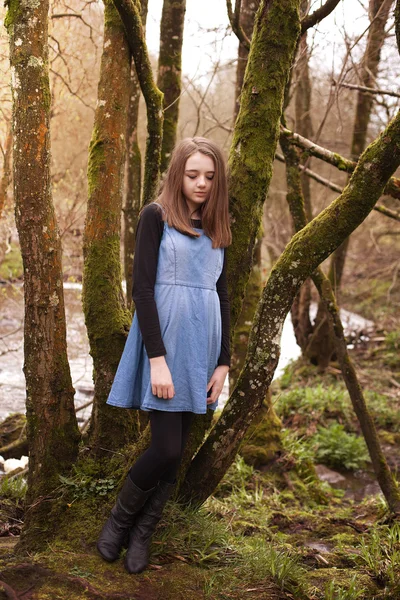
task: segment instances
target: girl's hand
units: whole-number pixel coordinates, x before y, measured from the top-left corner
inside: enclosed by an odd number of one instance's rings
[[[225,365],[219,365],[215,370],[207,386],[207,393],[212,387],[212,392],[210,396],[211,397],[207,397],[207,404],[211,404],[216,401],[222,391],[226,377],[226,376],[229,371],[229,366]]]
[[[167,364],[164,356],[150,358],[151,379],[152,393],[160,398],[166,399],[171,399],[175,394],[174,385],[173,385],[171,373]]]

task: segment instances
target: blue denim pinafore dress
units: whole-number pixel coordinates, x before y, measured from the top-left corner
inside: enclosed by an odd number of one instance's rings
[[[222,328],[219,297],[216,288],[216,283],[222,271],[224,254],[224,248],[212,248],[212,240],[199,228],[193,228],[202,235],[198,238],[193,238],[178,231],[164,222],[164,228],[160,244],[154,295],[158,311],[162,338],[167,352],[165,358],[171,373],[175,394],[172,399],[160,399],[151,392],[150,365],[135,312],[129,333],[108,398],[107,404],[119,407],[138,409],[149,411],[153,409],[168,411],[188,411],[199,414],[205,414],[208,408],[215,410],[218,405],[218,398],[214,403],[207,405],[207,384],[217,365],[221,349]]]

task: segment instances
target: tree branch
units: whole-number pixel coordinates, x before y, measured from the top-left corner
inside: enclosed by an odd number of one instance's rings
[[[324,161],[336,167],[340,170],[345,172],[352,173],[355,169],[358,163],[354,161],[345,158],[340,155],[314,143],[306,138],[285,128],[281,128],[281,132],[293,143],[304,150],[311,155]],[[391,177],[386,186],[383,193],[391,196],[397,199],[400,199],[400,179]]]
[[[301,34],[303,34],[310,28],[314,26],[330,14],[336,7],[339,4],[340,0],[326,0],[325,4],[311,14],[303,18],[301,22]]]
[[[339,83],[335,81],[337,80],[332,79],[332,83],[334,86],[343,87],[350,89],[356,90],[367,93],[374,94],[386,95],[398,98],[400,98],[400,94],[392,91],[372,88],[364,86],[346,83]]]
[[[240,24],[240,16],[241,0],[236,0],[235,5],[235,11],[233,11],[232,6],[231,0],[226,0],[227,6],[228,17],[233,31],[237,37],[240,43],[248,50],[250,49],[250,41]]]
[[[343,192],[343,188],[321,176],[315,172],[304,166],[299,163],[298,167],[305,175],[335,192],[340,194]],[[386,216],[395,220],[400,221],[400,213],[393,211],[382,205],[376,205],[373,210],[375,210]],[[282,163],[286,163],[284,156],[276,152],[275,158]]]
[[[132,0],[113,0],[118,11],[125,29],[130,50],[134,59],[137,74],[141,89],[146,103],[148,123],[148,133],[146,145],[143,197],[142,204],[146,204],[154,198],[158,185],[161,157],[163,122],[163,94],[158,88],[154,80],[139,9],[138,5]]]

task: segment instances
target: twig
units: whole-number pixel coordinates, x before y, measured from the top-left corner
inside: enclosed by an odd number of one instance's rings
[[[341,82],[337,83],[335,79],[332,79],[332,84],[335,86],[344,87],[350,89],[356,90],[372,94],[379,94],[386,95],[398,98],[400,98],[400,93],[395,92],[388,90],[377,89],[364,86],[347,83]]]

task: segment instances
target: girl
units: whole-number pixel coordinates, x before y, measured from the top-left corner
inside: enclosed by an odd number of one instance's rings
[[[136,309],[127,340],[107,402],[111,405],[148,411],[151,429],[151,445],[138,459],[131,469],[97,543],[97,548],[104,559],[111,562],[117,558],[125,539],[130,535],[125,565],[129,573],[138,573],[148,566],[150,540],[167,501],[176,486],[176,476],[194,414],[205,414],[208,408],[215,410],[230,366],[230,310],[227,289],[225,247],[231,244],[226,173],[222,153],[212,141],[201,137],[183,139],[175,148],[158,199],[143,208],[137,225],[133,273],[133,298]]]

